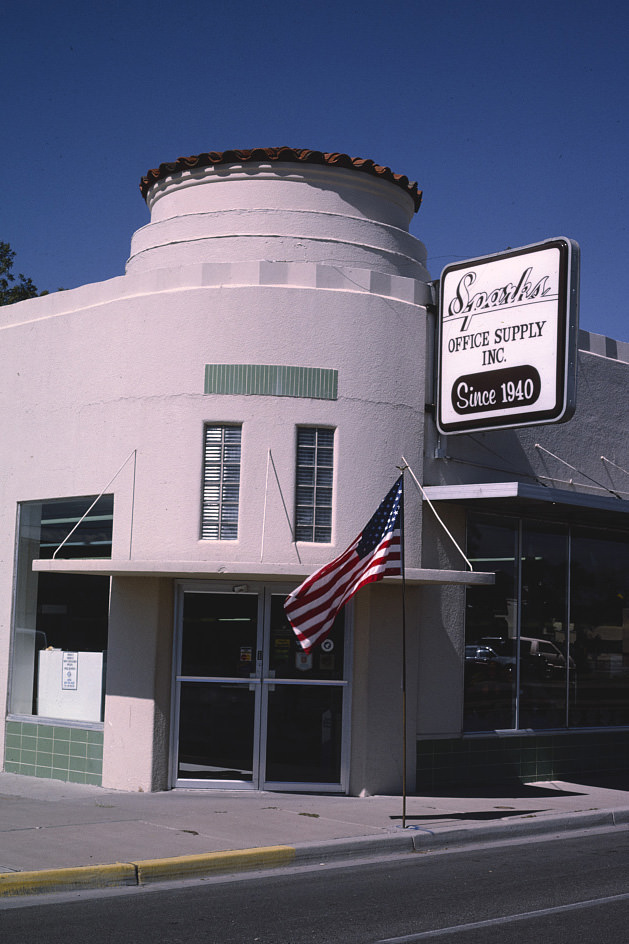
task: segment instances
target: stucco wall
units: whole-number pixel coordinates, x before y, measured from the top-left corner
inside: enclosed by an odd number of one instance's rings
[[[403,604],[402,587],[401,583],[362,590],[355,599],[353,710],[355,721],[352,743],[350,794],[394,794],[401,792],[403,780],[403,749],[404,739],[402,685],[403,661],[402,608]],[[417,624],[421,617],[418,605],[419,589],[408,587],[406,595],[406,731],[407,791],[412,792],[415,785],[415,721],[417,709],[417,675],[419,638],[423,628]]]
[[[16,505],[20,502],[99,493],[123,465],[107,491],[114,493],[114,559],[201,561],[251,562],[292,565],[297,559],[313,570],[344,548],[366,522],[393,483],[402,454],[418,469],[423,453],[427,280],[424,246],[407,233],[413,200],[392,184],[355,174],[314,169],[297,180],[265,171],[256,190],[250,168],[246,179],[205,183],[188,179],[179,191],[169,182],[157,188],[153,221],[136,234],[127,276],[0,309],[2,338],[0,402],[11,407],[0,412],[5,471],[0,486],[0,698],[6,703]],[[127,578],[112,583],[103,783],[110,786],[147,789],[164,784],[169,683],[155,674],[170,666],[170,649],[162,645],[174,617],[160,581]],[[296,424],[333,426],[337,429],[332,543],[294,546],[284,507],[293,520]],[[203,423],[243,423],[239,539],[234,542],[199,541]],[[248,396],[209,396],[204,393],[205,365],[242,363],[331,368],[338,371],[338,400]],[[421,506],[415,502],[408,515],[407,564],[419,567]],[[269,449],[273,454],[282,493],[272,477],[265,486]]]
[[[101,304],[50,315],[44,311],[6,330],[4,355],[14,368],[2,376],[3,396],[17,408],[1,420],[8,459],[2,499],[5,515],[20,501],[100,492],[133,449],[138,451],[131,536],[132,464],[127,465],[110,490],[115,494],[114,557],[151,559],[192,559],[259,560],[268,449],[272,449],[289,513],[293,504],[295,424],[330,425],[339,428],[333,547],[350,539],[390,487],[402,454],[419,464],[423,431],[423,352],[425,325],[422,307],[413,302],[359,291],[239,284],[189,287],[104,299]],[[239,542],[199,542],[199,504],[203,422],[243,422],[243,474]],[[336,401],[281,397],[207,396],[203,393],[205,363],[244,363],[321,366],[339,370],[339,397]],[[265,553],[272,562],[294,561],[295,554],[277,488],[267,494]],[[305,547],[304,561],[323,562],[331,548]]]
[[[173,640],[173,581],[166,579],[129,578],[119,579],[113,578],[111,589],[110,625],[105,708],[103,764],[103,786],[130,791],[164,789],[168,786],[168,749],[171,675],[169,669]]]

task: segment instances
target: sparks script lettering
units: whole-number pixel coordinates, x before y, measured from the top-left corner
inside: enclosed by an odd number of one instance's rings
[[[514,306],[541,300],[550,300],[553,296],[548,274],[535,281],[531,279],[532,267],[525,269],[517,284],[509,283],[487,291],[480,291],[472,294],[470,290],[478,278],[476,272],[468,271],[459,281],[455,295],[448,308],[448,315],[452,317],[463,316],[460,331],[464,332],[468,329],[474,315],[488,310]]]

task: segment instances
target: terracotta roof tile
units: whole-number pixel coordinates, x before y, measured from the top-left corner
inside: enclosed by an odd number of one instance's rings
[[[141,178],[140,185],[142,196],[146,199],[149,189],[157,182],[171,175],[189,170],[223,164],[241,164],[247,162],[267,162],[271,161],[297,163],[325,164],[375,175],[404,189],[412,197],[416,212],[421,204],[422,194],[415,182],[402,175],[393,173],[388,167],[379,165],[368,159],[352,158],[346,154],[285,147],[276,148],[260,148],[241,150],[212,151],[189,157],[180,157],[176,161],[163,163]]]

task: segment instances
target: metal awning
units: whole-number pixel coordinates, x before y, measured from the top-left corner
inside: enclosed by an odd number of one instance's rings
[[[510,482],[464,484],[441,486],[423,486],[426,497],[432,502],[453,502],[484,511],[515,515],[537,516],[577,524],[622,528],[629,528],[629,502],[614,495],[589,494],[567,489],[558,489],[525,482],[512,481]]]
[[[277,581],[302,580],[313,572],[312,566],[297,564],[274,564],[250,562],[235,562],[148,560],[97,559],[38,559],[33,561],[33,571],[45,573],[101,575],[119,577],[159,577],[201,579],[225,579]],[[410,585],[433,584],[483,585],[494,583],[494,574],[419,568],[406,568],[405,580]],[[386,577],[387,582],[401,582],[401,577]]]

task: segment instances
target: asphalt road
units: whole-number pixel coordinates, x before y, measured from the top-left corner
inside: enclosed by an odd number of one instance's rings
[[[473,849],[401,856],[341,867],[323,866],[212,880],[194,884],[78,895],[61,900],[53,895],[22,903],[0,904],[0,938],[15,944],[124,944],[333,944],[403,944],[433,940],[447,944],[529,944],[533,941],[549,944],[626,944],[629,924],[629,830],[617,828],[602,832],[589,831],[573,837],[542,841],[520,841],[510,845],[480,846]]]

